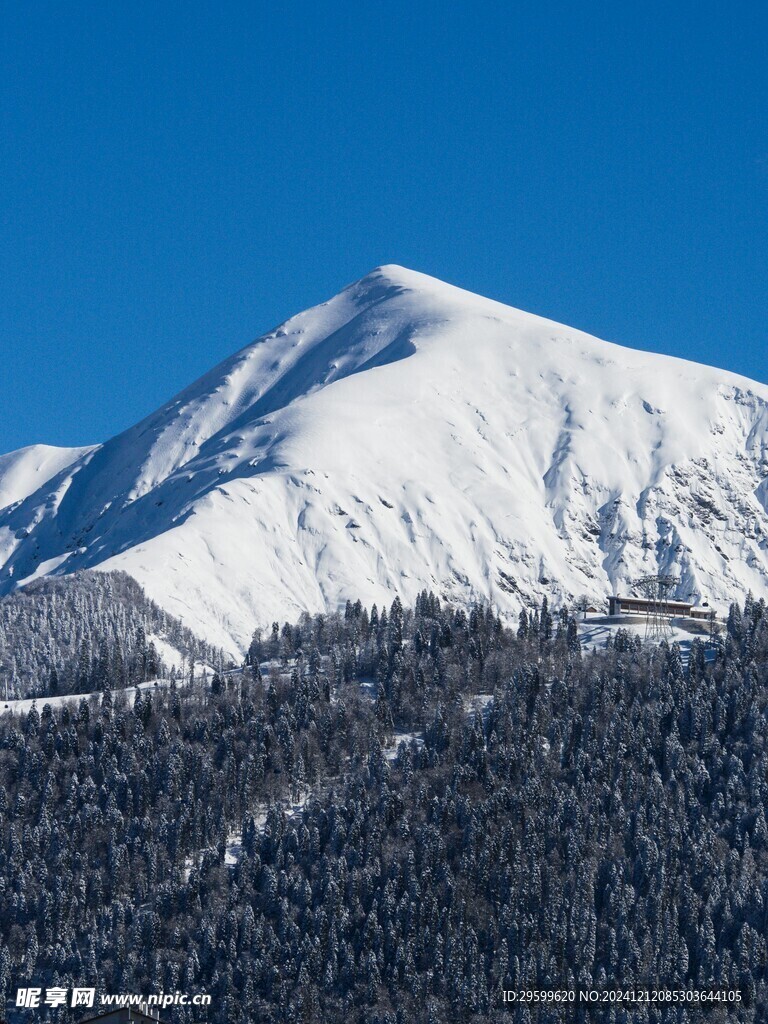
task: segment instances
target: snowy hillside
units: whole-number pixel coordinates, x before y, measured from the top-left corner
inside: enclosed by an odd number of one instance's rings
[[[335,607],[349,596],[380,602],[398,593],[409,603],[424,586],[458,597],[485,596],[510,613],[538,594],[587,595],[599,602],[639,574],[661,569],[681,576],[680,594],[723,604],[747,591],[768,595],[768,457],[768,387],[714,368],[622,348],[398,267],[384,267],[236,353],[138,425],[96,448],[65,453],[36,471],[38,447],[0,458],[0,594],[42,574],[94,567],[125,570],[139,580],[151,597],[207,639],[230,649],[245,642],[255,623]]]
[[[16,502],[42,487],[54,476],[70,466],[82,456],[93,449],[87,448],[59,448],[41,444],[24,448],[6,455],[0,455],[0,510]]]

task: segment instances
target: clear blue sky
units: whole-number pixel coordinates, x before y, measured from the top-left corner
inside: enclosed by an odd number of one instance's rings
[[[332,3],[38,4],[6,4],[0,26],[0,382],[0,452],[38,441],[60,444],[94,443],[131,424],[219,360],[290,315],[327,297],[382,262],[400,263],[616,341],[714,363],[768,382],[768,76],[765,3],[566,3]]]

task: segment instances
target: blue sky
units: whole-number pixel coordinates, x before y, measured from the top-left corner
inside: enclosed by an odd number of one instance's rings
[[[766,6],[757,3],[470,3],[202,4],[37,4],[8,4],[0,26],[0,231],[0,379],[3,383],[0,452],[38,441],[70,445],[97,442],[128,426],[222,358],[292,314],[331,295],[380,263],[397,262],[619,342],[721,365],[767,382],[766,315],[768,288],[768,63],[765,59]]]

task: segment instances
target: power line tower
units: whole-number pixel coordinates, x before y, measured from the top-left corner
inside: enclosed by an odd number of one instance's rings
[[[668,639],[672,634],[668,604],[672,591],[680,584],[680,578],[670,575],[646,575],[635,580],[635,585],[650,603],[646,619],[646,628],[645,639],[657,642],[663,639]]]

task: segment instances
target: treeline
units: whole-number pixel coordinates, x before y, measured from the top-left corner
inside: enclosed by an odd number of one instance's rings
[[[0,600],[0,699],[92,692],[110,684],[113,688],[131,686],[155,677],[165,677],[169,670],[151,637],[163,638],[189,662],[193,660],[219,665],[222,659],[221,652],[195,637],[187,628],[152,602],[133,578],[123,572],[86,572],[42,579]]]
[[[444,1021],[545,1022],[765,1021],[768,995],[768,621],[763,601],[732,610],[724,643],[712,662],[703,643],[694,640],[686,666],[676,645],[649,647],[621,631],[605,650],[582,655],[571,615],[542,607],[510,631],[486,608],[454,609],[423,593],[412,610],[396,601],[385,611],[350,604],[342,616],[318,616],[255,635],[243,675],[139,695],[135,707],[108,689],[103,702],[0,718],[0,985],[9,996],[20,983],[98,986],[105,991],[202,991],[214,998],[204,1018],[216,1022],[350,1022],[354,1024],[438,1024]],[[740,988],[742,1005],[703,1010],[694,1006],[506,1007],[500,989],[578,987]],[[399,732],[416,736],[391,760],[391,741]],[[201,1019],[178,1007],[165,1015],[179,1024]],[[285,800],[303,805],[286,815]]]

